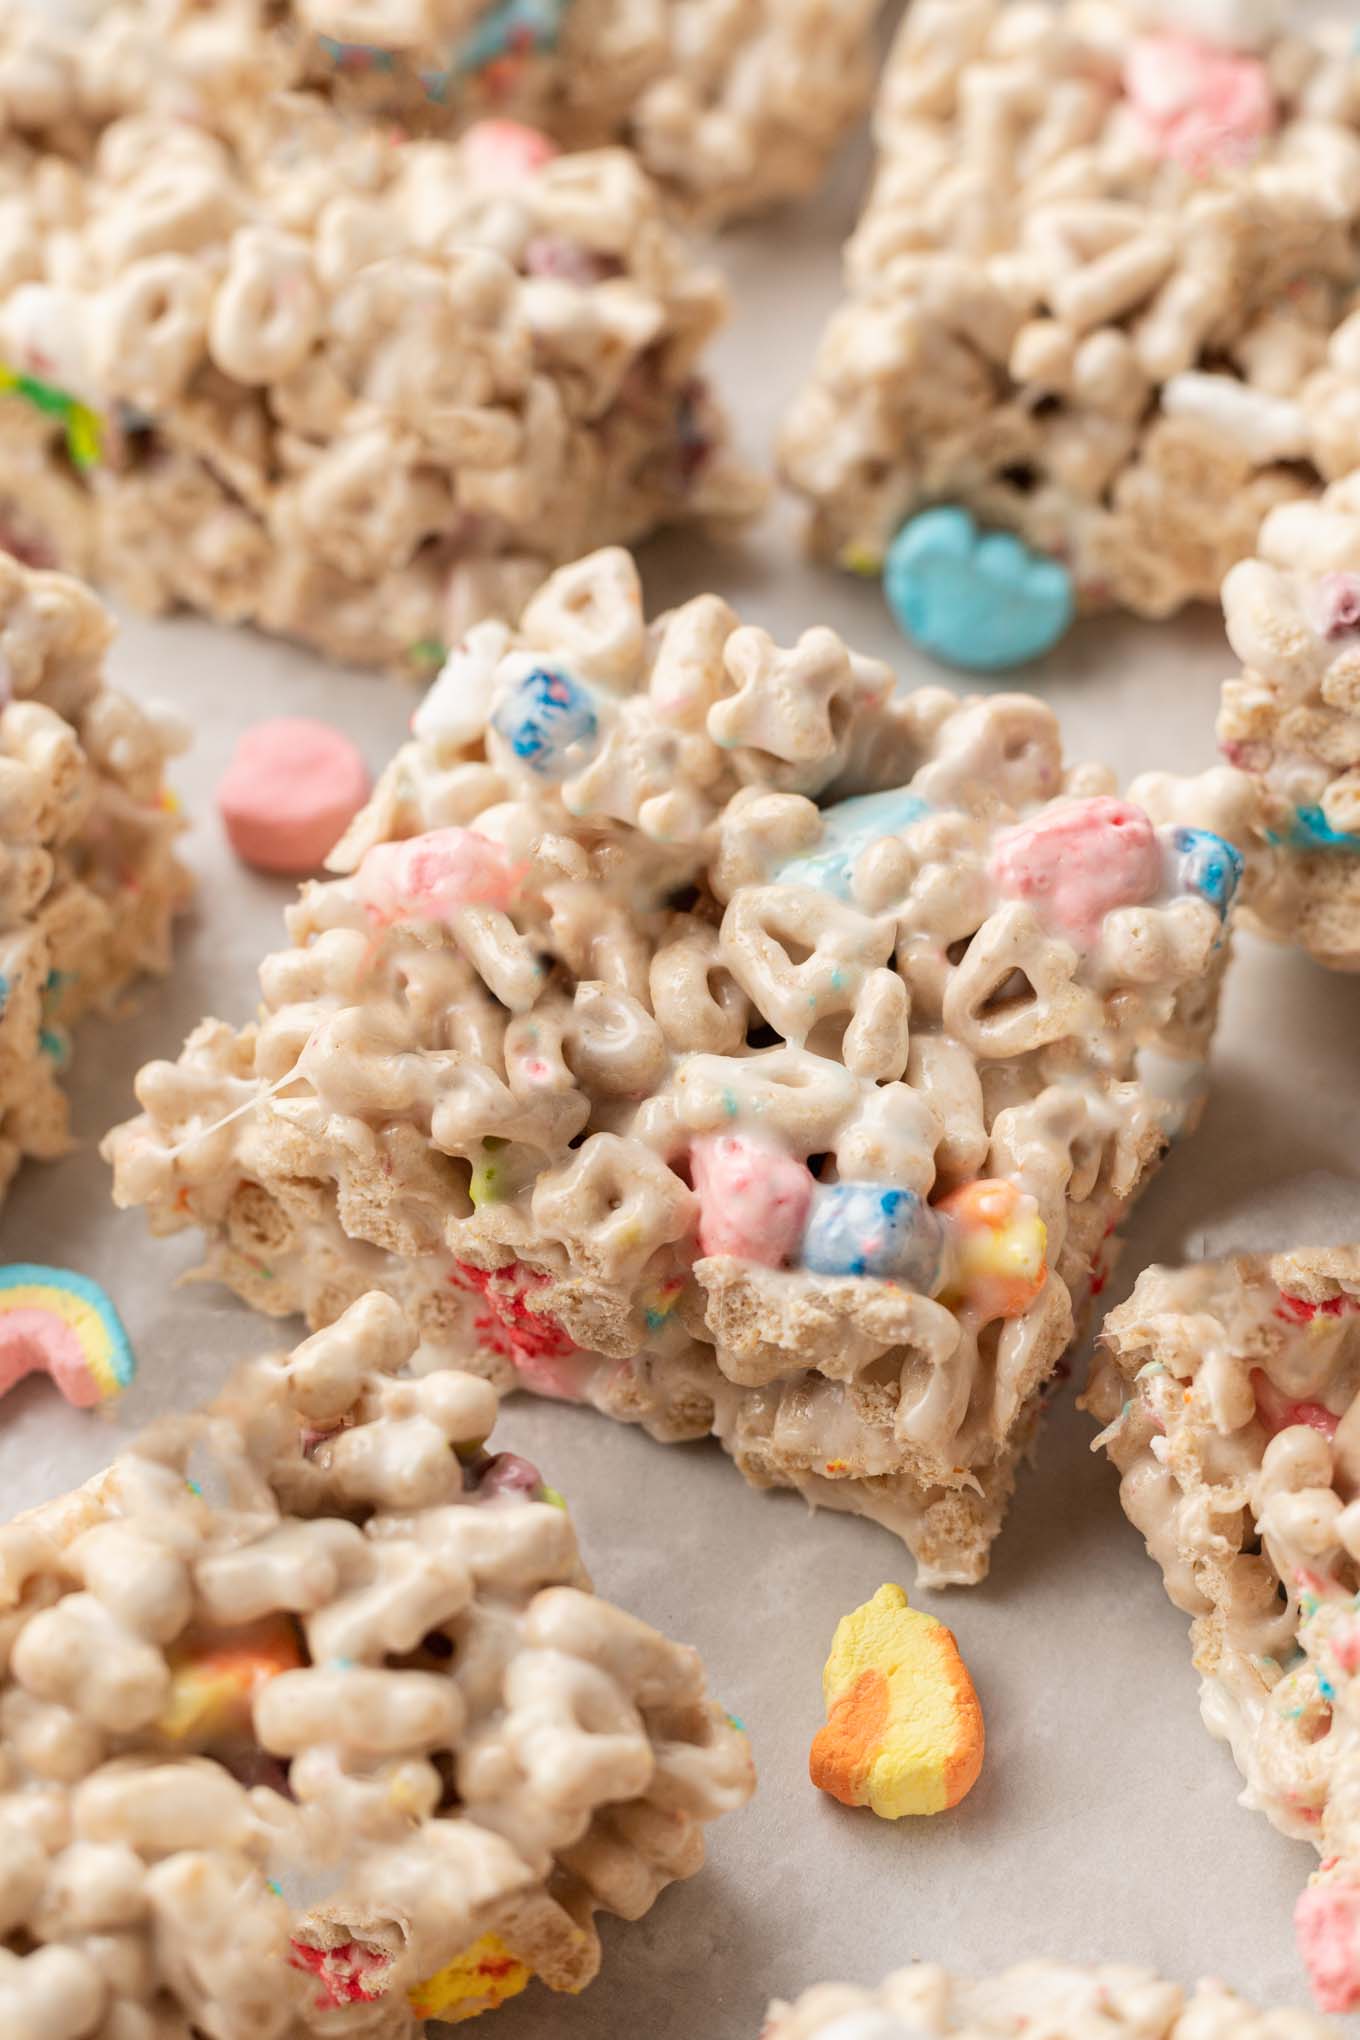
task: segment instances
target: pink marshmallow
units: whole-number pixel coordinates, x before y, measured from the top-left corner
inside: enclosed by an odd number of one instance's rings
[[[472,830],[450,827],[396,842],[378,844],[367,852],[355,875],[355,890],[373,918],[384,925],[400,921],[442,924],[463,908],[479,903],[505,909],[516,891],[522,872],[502,845]]]
[[[1307,605],[1310,623],[1320,636],[1331,640],[1360,633],[1360,574],[1336,571],[1323,575],[1310,590]]]
[[[1003,831],[996,840],[989,867],[993,882],[1005,897],[1030,903],[1044,918],[1085,948],[1097,942],[1104,915],[1119,907],[1140,903],[1158,893],[1164,876],[1161,848],[1149,818],[1138,806],[1105,796],[1061,803],[1033,820]]]
[[[762,1266],[777,1267],[794,1257],[803,1236],[815,1181],[805,1163],[781,1150],[736,1133],[703,1135],[692,1144],[691,1163],[693,1186],[700,1202],[698,1241],[703,1255],[726,1255]]]
[[[1141,37],[1133,45],[1125,65],[1124,86],[1145,145],[1158,156],[1201,175],[1216,167],[1248,163],[1259,142],[1275,128],[1276,108],[1266,68],[1259,59],[1210,46],[1174,33]]]
[[[217,806],[231,847],[242,861],[261,870],[302,877],[318,869],[368,796],[369,776],[361,754],[346,736],[328,725],[308,718],[284,717],[257,723],[242,734],[216,789]]]
[[[1262,1369],[1252,1371],[1251,1381],[1256,1400],[1257,1413],[1265,1427],[1274,1435],[1285,1429],[1298,1426],[1312,1428],[1328,1439],[1335,1437],[1340,1417],[1318,1402],[1291,1399],[1282,1394]]]
[[[1297,1902],[1294,1914],[1296,1940],[1318,2006],[1323,2012],[1345,2014],[1360,2005],[1360,1885],[1330,1883],[1307,1886]]]
[[[1347,1674],[1354,1674],[1360,1667],[1360,1621],[1353,1620],[1348,1624],[1338,1626],[1329,1631],[1328,1642],[1333,1656],[1339,1668]]]
[[[560,152],[546,135],[527,125],[507,119],[488,119],[473,124],[462,137],[461,150],[463,167],[475,189],[489,191],[517,182],[537,171]]]

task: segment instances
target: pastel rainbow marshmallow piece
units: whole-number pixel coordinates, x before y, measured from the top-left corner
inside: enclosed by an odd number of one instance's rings
[[[1002,831],[995,841],[988,872],[1002,896],[1033,905],[1042,918],[1085,949],[1097,942],[1105,915],[1119,907],[1139,904],[1157,894],[1163,882],[1163,851],[1151,822],[1142,808],[1110,796],[1060,802],[1034,819]]]
[[[795,1258],[804,1232],[815,1183],[805,1163],[772,1144],[740,1134],[704,1134],[692,1144],[690,1159],[693,1186],[699,1200],[698,1241],[701,1255],[726,1255],[761,1266],[778,1267]]]
[[[1170,32],[1137,38],[1125,63],[1124,87],[1144,144],[1152,153],[1199,175],[1217,167],[1243,166],[1276,124],[1275,100],[1266,66],[1259,58],[1194,40],[1182,33]]]
[[[524,872],[500,843],[473,830],[449,827],[402,840],[377,844],[366,853],[354,877],[355,892],[374,920],[384,926],[399,922],[447,923],[456,913],[471,905],[509,906]]]
[[[883,1819],[935,1814],[957,1804],[978,1780],[984,1756],[984,1724],[976,1693],[951,1631],[931,1615],[912,1609],[899,1585],[883,1585],[870,1601],[840,1620],[822,1678],[828,1720],[813,1740],[809,1766],[812,1783],[848,1806],[866,1806]]]
[[[368,796],[370,782],[366,765],[356,746],[339,730],[311,718],[281,717],[257,723],[242,734],[215,791],[217,807],[231,847],[243,862],[262,871],[301,877],[318,870]]]
[[[949,1222],[952,1247],[950,1273],[940,1300],[949,1307],[963,1311],[983,1323],[1020,1316],[1039,1294],[1047,1278],[1047,1233],[1035,1199],[1005,1179],[979,1179],[947,1195],[935,1208]]]
[[[1037,554],[1012,532],[980,531],[970,513],[960,506],[944,505],[923,511],[903,524],[888,548],[883,567],[884,592],[893,615],[906,636],[939,659],[966,670],[999,671],[1036,659],[1060,640],[1073,622],[1075,603],[1072,576],[1063,562]]]
[[[30,1373],[47,1371],[66,1400],[79,1408],[93,1406],[117,1396],[133,1380],[136,1364],[129,1337],[107,1293],[91,1279],[73,1271],[29,1263],[0,1266],[0,1396]]]
[[[1360,1885],[1340,1880],[1311,1882],[1296,1901],[1294,1921],[1296,1940],[1318,2008],[1327,2013],[1344,2014],[1360,2009]]]
[[[494,191],[521,180],[539,170],[559,153],[555,144],[543,133],[525,124],[506,119],[488,119],[472,124],[460,142],[462,164],[473,186],[479,190]]]
[[[169,1697],[157,1725],[160,1734],[170,1740],[199,1746],[210,1741],[250,1734],[252,1703],[261,1686],[282,1672],[300,1668],[305,1662],[296,1626],[287,1616],[270,1617],[171,1659],[171,1683]]]
[[[523,1991],[531,1980],[533,1972],[515,1956],[499,1936],[488,1931],[450,1963],[409,1991],[409,2002],[417,2017],[442,2019],[449,2023],[462,2022],[494,2009]]]

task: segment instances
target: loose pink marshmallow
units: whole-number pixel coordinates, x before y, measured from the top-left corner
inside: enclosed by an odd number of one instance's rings
[[[353,743],[339,731],[312,718],[286,717],[260,722],[243,733],[216,790],[217,806],[232,849],[246,863],[262,870],[300,877],[317,870],[368,796],[370,780],[363,758]]]
[[[1266,68],[1259,59],[1210,46],[1174,33],[1138,38],[1125,64],[1124,85],[1145,144],[1157,155],[1200,175],[1217,166],[1239,165],[1250,160],[1257,145],[1276,125],[1276,107]]]
[[[815,1181],[804,1162],[782,1151],[739,1134],[710,1134],[695,1140],[691,1150],[692,1184],[699,1199],[698,1241],[703,1255],[727,1255],[762,1266],[777,1267],[795,1256],[805,1228]]]
[[[1003,896],[1032,904],[1043,918],[1086,948],[1098,941],[1102,920],[1112,910],[1147,900],[1159,891],[1164,877],[1161,847],[1148,816],[1134,804],[1106,796],[1060,803],[1035,819],[1004,831],[997,837],[988,871]]]
[[[398,921],[443,924],[464,907],[479,904],[505,908],[514,895],[523,871],[501,844],[472,830],[449,827],[395,842],[380,843],[366,853],[354,878],[358,896],[375,920],[386,926]]]

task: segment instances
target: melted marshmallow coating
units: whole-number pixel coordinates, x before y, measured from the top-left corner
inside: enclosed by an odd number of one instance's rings
[[[917,2036],[959,2036],[959,2040],[1011,2040],[1018,2032],[1039,2031],[1055,2040],[1205,2040],[1327,2040],[1337,2032],[1327,2021],[1296,2009],[1261,2012],[1219,1984],[1205,1982],[1191,1994],[1143,1969],[1112,1964],[1086,1968],[1033,1960],[982,1982],[954,1978],[938,1965],[920,1965],[891,1974],[877,1992],[839,1983],[814,1987],[792,2004],[773,2004],[761,2040],[917,2040]]]
[[[180,1056],[140,1072],[141,1115],[108,1137],[120,1203],[145,1205],[156,1232],[202,1227],[211,1271],[259,1308],[325,1322],[368,1285],[399,1295],[433,1353],[466,1353],[496,1382],[588,1401],[669,1441],[716,1433],[750,1479],[877,1518],[901,1534],[934,1579],[979,1578],[1042,1396],[1112,1253],[1108,1235],[1173,1136],[1193,1123],[1226,948],[1224,914],[1255,793],[1227,767],[1188,783],[1149,777],[1123,802],[1104,767],[1065,765],[1052,711],[1027,696],[895,692],[892,673],[815,628],[786,650],[707,595],[645,626],[634,564],[615,550],[564,568],[532,599],[519,632],[488,621],[468,634],[332,863],[345,875],[304,889],[288,918],[292,946],[264,961],[260,1019],[241,1030],[207,1019]]]
[[[625,143],[677,209],[715,221],[808,193],[821,181],[831,153],[870,95],[874,0],[584,0],[244,0],[218,0],[210,11],[176,0],[135,0],[109,10],[80,65],[84,93],[128,111],[154,100],[221,124],[248,122],[268,94],[303,84],[353,112],[400,122],[410,132],[450,135],[483,116],[530,122],[570,150]]]
[[[1324,1856],[1360,1859],[1360,1625],[1356,1618],[1360,1562],[1360,1248],[1350,1247],[1145,1271],[1128,1301],[1108,1318],[1085,1404],[1108,1426],[1100,1439],[1120,1473],[1122,1503],[1162,1569],[1171,1600],[1190,1614],[1205,1723],[1228,1741],[1247,1780],[1246,1798],[1285,1832],[1312,1841]]]
[[[1353,310],[1355,229],[1360,219],[1360,63],[1347,21],[1312,32],[1287,27],[1287,2],[1177,5],[1177,0],[915,0],[887,65],[877,116],[879,173],[847,256],[848,298],[826,330],[814,372],[786,421],[784,471],[811,506],[815,550],[873,572],[902,521],[929,504],[957,503],[1068,566],[1079,605],[1166,616],[1191,599],[1214,600],[1227,568],[1250,553],[1265,512],[1351,469],[1360,458],[1354,390],[1360,328]]]
[[[591,545],[638,538],[667,520],[745,518],[764,490],[724,452],[726,426],[697,370],[706,342],[725,314],[724,288],[662,219],[657,189],[627,150],[560,155],[533,134],[507,151],[494,139],[399,141],[304,94],[272,96],[237,145],[155,110],[111,121],[84,158],[41,153],[11,130],[0,153],[0,390],[0,541],[26,556],[104,582],[147,611],[184,606],[306,640],[334,657],[430,676],[470,618],[515,611],[550,567]]]
[[[187,902],[189,879],[173,853],[182,825],[164,785],[165,763],[185,744],[185,733],[171,716],[146,710],[106,685],[102,674],[112,623],[93,595],[62,575],[28,569],[0,553],[0,1155],[0,1196],[25,1155],[52,1159],[68,1148],[67,1100],[57,1080],[69,1057],[69,1026],[90,1009],[110,1010],[137,975],[169,967],[172,918]]]
[[[1360,471],[1328,487],[1319,503],[1287,505],[1273,512],[1262,527],[1257,558],[1239,564],[1224,582],[1223,599],[1228,636],[1245,670],[1223,687],[1218,733],[1224,756],[1259,778],[1266,793],[1264,821],[1278,852],[1247,897],[1254,920],[1269,934],[1298,942],[1324,965],[1360,971]]]
[[[700,1867],[703,1823],[747,1800],[754,1783],[745,1738],[707,1696],[698,1656],[592,1595],[563,1506],[526,1462],[484,1450],[497,1402],[487,1382],[453,1370],[412,1375],[415,1336],[390,1298],[371,1293],[292,1353],[248,1363],[206,1411],[161,1419],[87,1487],[0,1530],[0,2029],[20,2040],[302,2040],[310,2034],[415,2040],[432,1978],[470,1949],[496,1948],[493,1970],[579,1991],[599,1966],[596,1909],[638,1918],[666,1885]]]

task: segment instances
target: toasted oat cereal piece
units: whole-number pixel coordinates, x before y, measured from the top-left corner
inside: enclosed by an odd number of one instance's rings
[[[1360,970],[1360,469],[1328,488],[1320,501],[1285,505],[1266,518],[1256,557],[1235,567],[1224,582],[1223,599],[1228,635],[1245,671],[1224,685],[1218,731],[1224,757],[1259,778],[1265,790],[1264,824],[1279,855],[1258,867],[1261,883],[1254,883],[1245,903],[1264,932],[1296,942],[1332,969]]]
[[[75,57],[80,93],[86,104],[132,110],[158,101],[219,126],[249,124],[262,98],[303,85],[346,109],[399,123],[410,134],[451,136],[486,118],[533,124],[571,151],[621,143],[632,150],[674,208],[712,222],[810,193],[821,181],[833,151],[869,98],[877,0],[580,0],[302,0],[222,0],[209,11],[181,0],[123,0],[100,19]]]
[[[847,258],[848,299],[828,326],[813,374],[788,416],[781,453],[787,478],[810,504],[813,549],[859,573],[884,574],[888,595],[910,635],[956,664],[999,666],[1032,656],[1057,639],[1075,611],[1115,605],[1160,618],[1193,599],[1214,599],[1226,570],[1251,552],[1264,515],[1357,465],[1353,240],[1360,221],[1360,59],[1348,26],[1294,27],[1288,0],[1188,9],[1177,0],[914,0],[888,63],[877,113],[879,174]]]
[[[1170,1598],[1189,1614],[1205,1724],[1228,1743],[1248,1785],[1243,1797],[1285,1833],[1313,1842],[1325,1861],[1296,1914],[1300,1944],[1323,2009],[1346,2012],[1360,2006],[1360,1678],[1360,1501],[1360,1246],[1145,1271],[1129,1300],[1107,1319],[1085,1404],[1107,1427],[1099,1440],[1120,1472],[1123,1505],[1161,1567]]]
[[[525,1461],[487,1449],[497,1401],[487,1382],[457,1371],[411,1373],[416,1334],[389,1297],[370,1293],[292,1353],[248,1362],[207,1410],[161,1419],[93,1482],[0,1530],[0,2024],[16,2040],[210,2032],[221,2040],[293,2040],[345,2032],[412,2040],[427,2017],[468,2018],[539,1978],[555,1990],[580,1991],[599,1968],[596,1910],[638,1918],[669,1883],[701,1867],[704,1823],[747,1800],[754,1781],[745,1737],[707,1694],[699,1657],[591,1593],[563,1502]]]
[[[240,146],[153,112],[105,125],[88,165],[37,155],[12,137],[0,149],[0,531],[10,549],[106,583],[148,611],[182,605],[302,639],[337,657],[430,676],[468,621],[487,611],[513,612],[550,566],[594,543],[638,538],[667,520],[745,518],[763,491],[725,452],[725,424],[698,371],[706,342],[725,312],[724,288],[662,219],[657,189],[624,149],[562,155],[547,146],[514,174],[486,163],[484,140],[395,142],[377,127],[350,124],[312,97],[282,95],[263,108]]]
[[[1202,2040],[1211,2033],[1218,2040],[1335,2040],[1335,2029],[1325,2020],[1297,2009],[1261,2012],[1219,1983],[1205,1981],[1191,1994],[1139,1967],[1109,1964],[1085,1967],[1035,1960],[1018,1965],[994,1978],[974,1982],[953,1977],[937,1964],[920,1964],[891,1974],[877,1991],[839,1983],[814,1987],[791,2004],[776,2002],[770,2009],[760,2040],[913,2040],[913,2036],[959,2036],[959,2040],[1005,2040],[1030,2028],[1061,2040]]]
[[[186,732],[170,714],[144,708],[105,684],[104,667],[112,621],[94,595],[62,574],[33,570],[0,552],[0,1199],[24,1156],[54,1159],[68,1146],[67,1102],[58,1080],[70,1057],[70,1029],[88,1010],[110,1011],[138,974],[168,969],[173,918],[187,903],[190,882],[173,849],[184,824],[165,782],[166,762],[185,747]]]
[[[1150,778],[1121,799],[1104,767],[1064,764],[1055,716],[1028,696],[897,692],[892,672],[816,628],[786,649],[706,595],[646,626],[633,562],[608,550],[560,571],[531,600],[519,630],[485,621],[456,648],[364,814],[287,918],[291,946],[264,962],[258,1024],[202,1023],[177,1061],[148,1065],[137,1082],[143,1115],[109,1137],[119,1202],[146,1205],[156,1232],[203,1227],[212,1271],[258,1307],[324,1323],[366,1286],[389,1288],[410,1308],[430,1349],[465,1354],[497,1382],[589,1402],[666,1440],[717,1434],[751,1481],[876,1518],[903,1536],[933,1580],[978,1579],[1049,1383],[1108,1267],[1113,1229],[1172,1138],[1193,1125],[1226,950],[1226,918],[1256,797],[1250,780],[1222,766],[1195,782]]]

